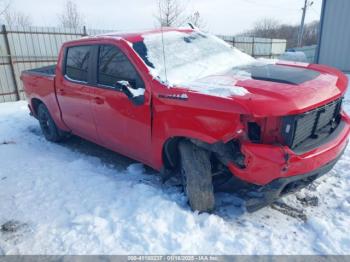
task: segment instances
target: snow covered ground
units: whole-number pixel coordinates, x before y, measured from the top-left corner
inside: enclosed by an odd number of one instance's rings
[[[77,138],[63,144],[48,143],[41,134],[37,121],[29,117],[25,102],[0,104],[0,225],[5,224],[0,231],[0,254],[166,254],[341,254],[350,254],[350,149],[331,172],[297,195],[290,196],[282,201],[288,205],[301,209],[307,217],[307,221],[295,218],[269,207],[252,214],[246,213],[241,200],[233,195],[221,193],[217,195],[218,210],[213,215],[192,213],[186,203],[186,199],[180,188],[162,185],[156,173],[131,160]],[[304,205],[296,198],[306,196],[318,196],[318,206]],[[350,113],[350,92],[344,105]]]

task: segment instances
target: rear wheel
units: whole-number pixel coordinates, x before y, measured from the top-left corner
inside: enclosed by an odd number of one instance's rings
[[[184,189],[189,201],[192,210],[202,212],[209,212],[213,211],[215,204],[214,189],[213,189],[211,169],[210,156],[208,152],[196,146],[188,141],[184,140],[179,143],[179,147],[181,163],[181,174],[182,176]]]
[[[37,115],[41,129],[45,137],[48,141],[54,142],[58,142],[65,138],[65,134],[64,132],[59,130],[51,116],[47,108],[44,104],[41,103],[38,107],[37,114]]]

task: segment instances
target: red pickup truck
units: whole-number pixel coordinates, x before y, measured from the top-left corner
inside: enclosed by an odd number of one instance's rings
[[[84,38],[63,44],[58,60],[57,65],[25,71],[21,75],[32,116],[38,119],[43,133],[48,141],[60,142],[71,133],[137,160],[159,171],[165,178],[175,176],[181,179],[192,209],[202,212],[214,210],[214,191],[217,186],[232,181],[250,186],[255,192],[247,202],[247,211],[254,211],[270,204],[278,198],[304,187],[331,169],[337,161],[346,147],[350,130],[350,119],[342,109],[342,101],[347,85],[347,77],[338,70],[322,65],[277,61],[257,60],[230,46],[214,36],[191,29],[168,29],[104,35]]]

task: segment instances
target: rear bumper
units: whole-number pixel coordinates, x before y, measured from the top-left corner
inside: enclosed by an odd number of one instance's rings
[[[268,184],[277,179],[295,179],[292,177],[302,177],[302,174],[308,174],[312,173],[334,161],[336,162],[346,147],[350,130],[350,118],[344,113],[342,117],[341,129],[335,136],[318,147],[311,150],[305,153],[299,154],[292,151],[289,147],[285,146],[268,145],[248,143],[242,143],[241,148],[242,153],[245,155],[245,168],[240,168],[233,163],[229,163],[228,167],[232,174],[240,179],[249,183],[262,186]]]
[[[248,212],[253,212],[264,207],[269,205],[279,198],[295,192],[309,185],[316,179],[330,171],[334,166],[342,155],[344,151],[343,150],[338,157],[325,165],[309,173],[301,175],[284,178],[280,178],[273,181],[265,186],[257,187],[255,191],[250,192],[250,196],[246,203],[246,207]]]

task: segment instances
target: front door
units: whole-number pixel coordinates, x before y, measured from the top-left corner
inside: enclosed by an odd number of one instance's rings
[[[94,90],[95,97],[94,102],[94,116],[99,137],[102,142],[105,146],[128,156],[146,163],[150,161],[151,125],[150,98],[149,88],[135,68],[133,64],[120,48],[114,45],[100,45],[96,51],[98,59],[97,68],[96,86]],[[114,84],[120,81],[129,82],[132,88],[138,89],[138,93],[143,90],[144,102],[140,104],[133,103],[123,91]]]

